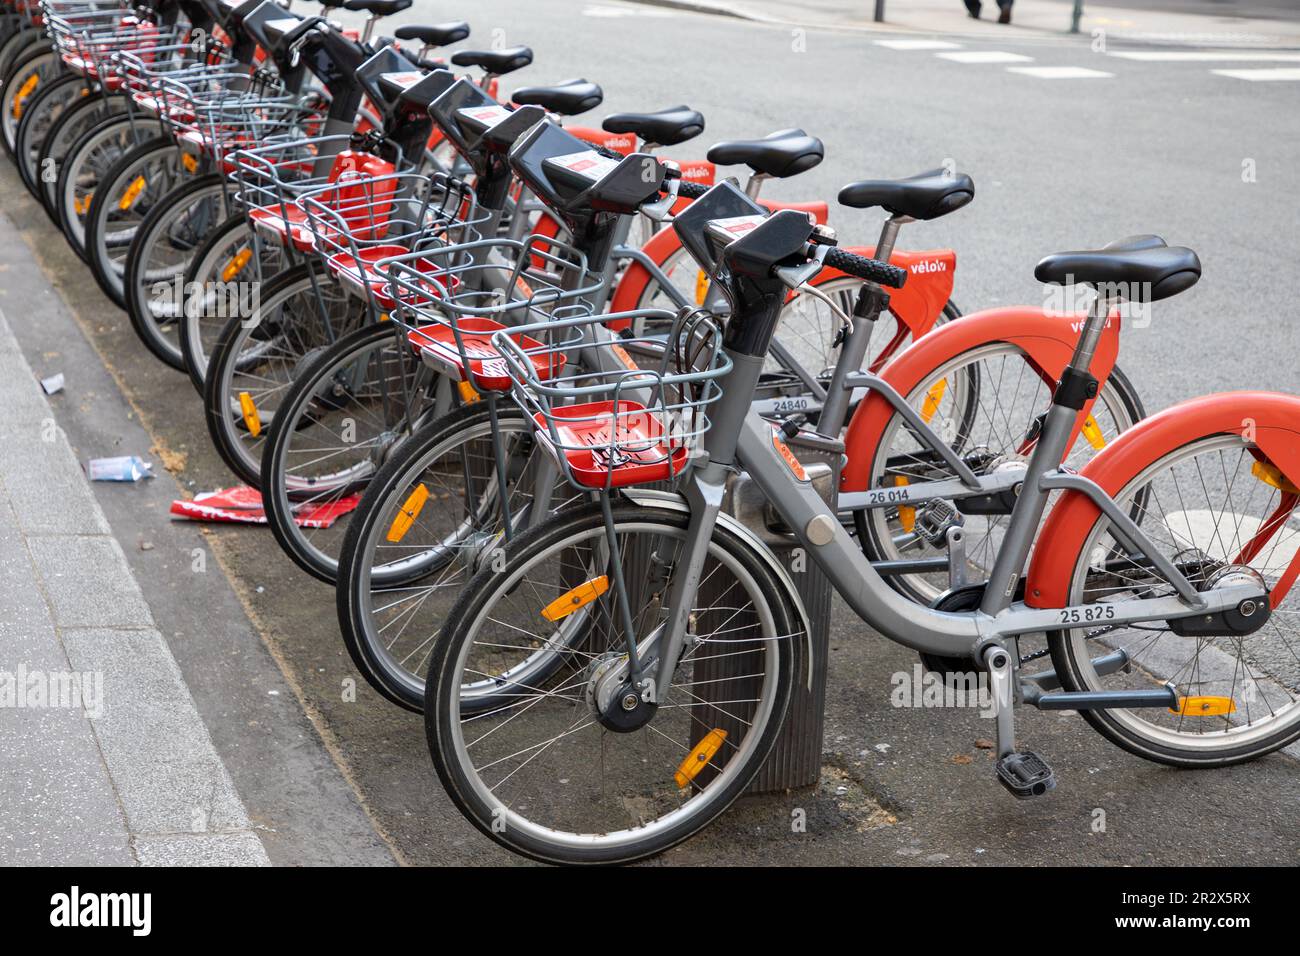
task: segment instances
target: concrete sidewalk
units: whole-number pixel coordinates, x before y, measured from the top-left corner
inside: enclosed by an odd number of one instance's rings
[[[858,30],[895,34],[902,32],[950,35],[1001,40],[1069,37],[1074,0],[1018,0],[1014,6],[1013,24],[997,25],[997,0],[984,0],[982,20],[970,19],[960,0],[884,0],[885,22],[873,22],[876,0],[643,0],[631,1],[798,27]],[[1096,31],[1104,31],[1106,42],[1135,43],[1193,47],[1243,47],[1255,49],[1300,48],[1300,22],[1268,18],[1215,15],[1092,4],[1085,0],[1079,37],[1091,43]]]
[[[51,409],[4,316],[0,312],[0,402],[6,424],[0,446],[0,766],[0,865],[266,865],[268,858],[126,560]]]

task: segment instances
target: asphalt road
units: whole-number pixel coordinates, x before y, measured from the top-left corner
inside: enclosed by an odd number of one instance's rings
[[[1086,0],[1085,7],[1089,9],[1096,7],[1114,7],[1230,17],[1261,18],[1284,20],[1300,20],[1300,6],[1290,0]],[[1028,3],[1033,0],[1021,0]]]
[[[1148,62],[1093,53],[1085,42],[988,43],[963,40],[961,49],[1014,52],[1034,59],[1013,64],[960,63],[928,51],[887,49],[865,37],[814,31],[795,37],[786,29],[615,3],[483,0],[467,8],[419,0],[400,22],[431,22],[466,13],[480,42],[531,44],[538,57],[516,85],[585,76],[605,87],[605,112],[662,108],[682,101],[704,112],[709,126],[700,141],[672,152],[696,157],[706,143],[799,125],[826,140],[827,161],[796,181],[771,183],[768,196],[826,199],[855,178],[901,176],[952,162],[977,182],[976,202],[948,219],[905,227],[902,245],[957,249],[956,300],[966,309],[1042,299],[1031,269],[1041,255],[1149,231],[1200,251],[1205,277],[1196,289],[1157,306],[1151,327],[1126,331],[1121,362],[1153,410],[1202,392],[1240,387],[1300,390],[1293,286],[1300,249],[1295,210],[1300,207],[1300,82],[1253,82],[1211,73],[1213,69],[1288,67],[1289,63]],[[834,618],[825,779],[817,791],[745,800],[705,834],[663,858],[666,863],[1295,864],[1300,854],[1300,763],[1282,754],[1233,770],[1191,774],[1150,765],[1114,749],[1074,716],[1021,712],[1021,737],[1054,765],[1062,782],[1049,799],[1015,803],[994,781],[989,753],[974,746],[993,729],[972,712],[895,710],[888,702],[891,674],[911,670],[915,655],[878,637],[840,607]],[[510,861],[460,819],[432,777],[420,719],[389,707],[362,685],[353,703],[339,689],[353,673],[335,629],[332,591],[297,572],[264,529],[217,529],[207,538],[271,652],[250,664],[244,655],[178,656],[191,686],[207,677],[238,686],[251,668],[275,667],[310,716],[377,831],[400,861],[466,864]],[[127,395],[99,394],[94,413],[135,411],[158,445],[184,458],[179,480],[200,490],[232,483],[207,443],[199,404],[182,376],[163,369],[137,344],[126,317],[106,302],[3,165],[5,204]],[[199,700],[235,778],[264,781],[244,802],[275,820],[277,765],[253,758],[221,729],[247,719],[238,708]],[[180,588],[170,599],[159,551],[127,547],[138,578],[155,580],[155,616],[193,629],[198,595]],[[120,538],[166,521],[160,513],[130,515],[129,489],[96,490],[120,497],[108,513]],[[831,219],[845,241],[873,242],[880,216],[836,208]],[[1007,70],[1006,65],[1081,67],[1113,76],[1049,80]],[[214,639],[247,621],[205,621]],[[791,833],[791,812],[807,813],[807,833]],[[40,375],[58,360],[28,354]],[[289,755],[305,745],[287,738],[276,745]],[[1095,832],[1096,810],[1105,810],[1105,832]],[[63,365],[71,384],[79,369]]]

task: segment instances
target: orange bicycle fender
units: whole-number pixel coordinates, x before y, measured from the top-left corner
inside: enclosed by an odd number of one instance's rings
[[[1136,424],[1108,445],[1080,471],[1109,494],[1115,496],[1151,463],[1194,440],[1221,434],[1235,434],[1254,441],[1260,452],[1288,479],[1300,481],[1300,397],[1268,392],[1235,392],[1205,396],[1177,404]],[[1035,608],[1056,608],[1066,606],[1073,567],[1085,541],[1101,511],[1083,492],[1066,492],[1052,510],[1039,535],[1039,542],[1050,542],[1050,547],[1035,548],[1026,580],[1026,603]],[[1298,552],[1272,591],[1271,604],[1276,608],[1300,574],[1300,556]]]

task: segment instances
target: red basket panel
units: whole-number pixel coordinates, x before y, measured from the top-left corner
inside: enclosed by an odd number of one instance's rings
[[[686,461],[687,450],[684,445],[673,446],[666,438],[662,424],[656,415],[637,402],[626,400],[587,403],[555,408],[549,414],[562,448],[553,447],[545,413],[535,413],[534,418],[539,428],[539,437],[556,452],[563,454],[575,479],[585,486],[594,488],[619,487],[666,480],[680,472]],[[610,461],[611,445],[618,457],[617,462]]]
[[[507,327],[484,317],[462,317],[456,321],[468,362],[464,362],[452,328],[446,325],[433,325],[409,332],[408,339],[414,348],[461,380],[468,378],[479,391],[507,391],[512,386],[506,363],[491,340],[493,334]],[[547,351],[541,343],[526,335],[516,334],[509,337],[525,350],[539,378],[544,381],[559,376],[566,363],[566,357],[563,353]]]

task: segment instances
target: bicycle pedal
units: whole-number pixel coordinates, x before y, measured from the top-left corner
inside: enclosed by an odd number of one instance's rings
[[[1044,760],[1032,751],[1010,753],[996,762],[996,770],[999,780],[1017,799],[1024,800],[1043,795],[1057,786],[1054,772]]]

